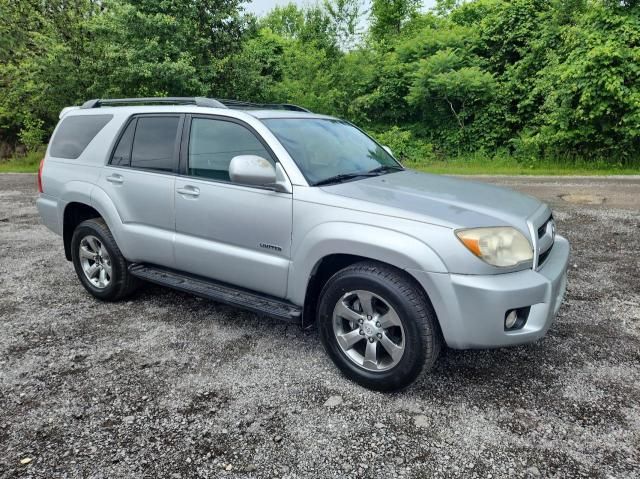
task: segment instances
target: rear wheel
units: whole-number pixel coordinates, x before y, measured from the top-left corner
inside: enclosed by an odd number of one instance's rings
[[[81,282],[87,291],[97,298],[109,301],[115,301],[123,298],[132,293],[137,285],[136,279],[130,275],[127,268],[128,264],[122,255],[109,229],[102,218],[95,218],[83,222],[75,229],[71,243],[71,250],[74,267]]]
[[[441,345],[435,314],[423,291],[401,271],[389,266],[372,262],[361,262],[346,268],[337,273],[327,282],[321,294],[318,312],[320,336],[327,353],[344,374],[365,387],[377,390],[396,390],[407,386],[415,380],[421,371],[430,369],[437,358]]]

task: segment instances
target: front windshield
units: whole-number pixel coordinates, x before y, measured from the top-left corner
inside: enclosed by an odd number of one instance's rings
[[[285,118],[281,119],[268,119],[262,120],[283,145],[301,170],[306,179],[313,185],[329,181],[334,178],[346,176],[357,179],[361,173],[364,177],[375,170],[401,169],[400,165],[379,145],[357,128],[344,121],[332,119],[324,119],[306,118],[302,119]]]

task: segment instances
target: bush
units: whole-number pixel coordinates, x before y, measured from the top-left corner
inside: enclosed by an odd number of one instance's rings
[[[383,145],[387,146],[392,150],[395,157],[402,162],[419,163],[426,163],[435,159],[432,144],[420,139],[416,138],[410,130],[402,129],[396,126],[394,126],[383,132],[373,134],[374,138]]]
[[[19,140],[26,148],[28,152],[36,151],[42,144],[45,133],[43,127],[44,123],[42,119],[27,118],[24,123],[24,125],[18,135]]]

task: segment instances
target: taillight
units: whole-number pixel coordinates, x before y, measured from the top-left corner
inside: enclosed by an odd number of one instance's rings
[[[44,158],[43,158],[40,163],[38,171],[37,180],[37,184],[39,193],[43,193],[42,173],[43,168],[44,164]]]

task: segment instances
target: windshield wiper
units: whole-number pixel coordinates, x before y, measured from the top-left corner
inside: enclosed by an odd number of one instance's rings
[[[354,173],[339,174],[319,181],[313,184],[315,186],[328,185],[328,184],[339,183],[346,180],[354,179],[360,177],[364,177],[377,176],[377,173],[367,172],[352,172]]]
[[[404,168],[400,166],[394,165],[382,165],[369,171],[368,174],[382,174],[387,172],[396,171],[400,171],[404,170]]]
[[[392,171],[400,171],[405,169],[399,166],[386,165],[382,165],[378,167],[366,172],[356,172],[341,174],[336,175],[320,181],[314,183],[314,186],[318,186],[336,183],[360,177],[371,177],[378,176],[384,173]]]

